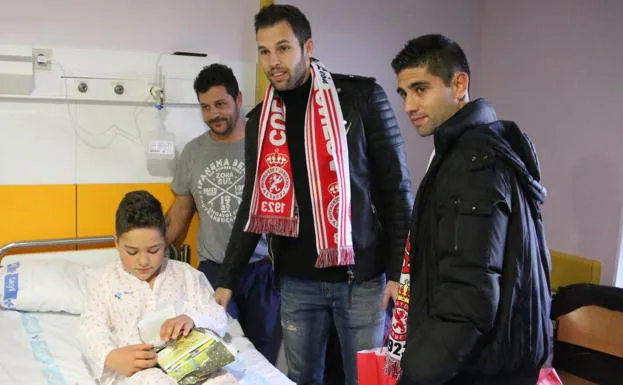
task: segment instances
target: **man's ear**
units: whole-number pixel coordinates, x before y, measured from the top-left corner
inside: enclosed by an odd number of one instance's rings
[[[312,38],[310,38],[304,43],[303,48],[303,49],[308,58],[313,56],[314,47],[314,43]]]
[[[235,101],[237,105],[239,108],[242,107],[243,103],[243,97],[242,92],[239,91],[237,97],[236,95]]]
[[[468,98],[469,82],[469,75],[464,72],[456,72],[453,77],[452,85],[453,95],[454,99],[458,101],[464,101]]]

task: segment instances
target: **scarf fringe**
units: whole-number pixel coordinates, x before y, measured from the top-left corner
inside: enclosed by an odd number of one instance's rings
[[[385,376],[390,376],[395,378],[399,378],[401,373],[400,361],[395,359],[395,358],[388,356],[386,356],[384,371]]]
[[[336,266],[345,266],[354,264],[354,252],[353,248],[349,246],[334,248],[321,250],[318,258],[315,265],[316,268],[324,268]]]
[[[289,237],[298,237],[298,218],[288,218],[270,217],[258,215],[252,215],[249,221],[246,231],[248,232],[260,234],[272,234]]]

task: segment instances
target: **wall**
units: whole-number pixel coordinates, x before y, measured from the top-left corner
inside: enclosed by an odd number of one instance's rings
[[[196,73],[211,60],[131,51],[72,49],[50,46],[54,59],[48,70],[35,69],[35,90],[28,96],[0,95],[0,220],[0,245],[17,240],[24,240],[108,235],[113,232],[114,212],[124,192],[136,189],[149,190],[161,200],[166,209],[173,199],[169,186],[170,178],[162,167],[154,173],[159,166],[147,161],[145,149],[151,138],[170,138],[179,153],[187,141],[205,132],[205,125],[200,116],[192,86]],[[157,113],[149,94],[149,85],[155,81],[156,62],[164,75],[167,102],[163,111]],[[255,65],[226,61],[238,71],[242,91],[252,99],[254,92]],[[185,242],[195,246],[196,220]],[[84,94],[74,91],[81,80],[88,84],[88,92]],[[112,88],[117,84],[124,84],[126,92],[121,96],[115,94]]]
[[[433,147],[432,140],[420,138],[412,127],[402,109],[402,103],[395,91],[396,87],[395,76],[390,65],[391,61],[408,40],[422,34],[433,33],[441,33],[453,37],[464,47],[474,74],[478,75],[481,50],[481,17],[483,1],[479,0],[456,1],[448,0],[394,0],[383,2],[376,0],[342,1],[320,0],[311,1],[293,0],[290,3],[299,7],[310,19],[315,47],[315,56],[324,62],[331,71],[345,73],[376,77],[388,94],[400,123],[407,145],[409,165],[415,187],[423,176],[426,164]],[[479,86],[477,81],[473,86],[473,91],[478,92]]]
[[[623,15],[623,2],[616,0],[576,0],[520,1],[474,0],[470,1],[394,0],[382,3],[378,0],[342,1],[318,0],[314,1],[292,0],[310,17],[318,57],[334,71],[375,76],[388,92],[406,137],[413,180],[416,184],[423,174],[432,142],[418,138],[401,111],[400,102],[394,91],[395,81],[388,63],[409,38],[425,33],[438,32],[450,35],[464,47],[473,68],[472,96],[485,96],[493,102],[502,117],[515,120],[531,135],[539,151],[544,179],[550,195],[544,207],[548,239],[551,247],[602,260],[604,282],[611,283],[615,276],[623,200],[622,169],[619,165],[623,159],[620,98],[623,81],[618,69],[623,61],[622,25],[618,19]],[[0,43],[61,45],[160,51],[181,50],[211,52],[234,59],[255,61],[255,52],[252,19],[257,6],[257,0],[217,1],[115,0],[95,3],[76,0],[18,2],[5,0],[0,15]]]
[[[45,2],[11,3],[10,12],[0,14],[0,43],[10,44],[57,45],[90,48],[148,51],[198,51],[247,62],[256,60],[252,20],[258,4],[256,0],[230,2],[198,1],[169,2],[164,0],[123,2],[116,0],[97,4],[74,0],[56,1],[53,6]],[[422,176],[425,162],[432,147],[432,142],[420,140],[411,128],[400,109],[400,103],[394,91],[395,85],[389,62],[407,40],[421,33],[440,32],[455,36],[466,48],[473,61],[472,67],[477,68],[480,51],[480,14],[482,1],[463,2],[459,7],[452,1],[421,1],[395,0],[388,6],[380,7],[377,1],[356,1],[357,16],[353,16],[353,2],[330,2],[324,0],[306,3],[294,1],[311,19],[318,50],[317,54],[332,70],[377,77],[389,94],[403,128],[408,145],[410,165],[415,183]],[[91,197],[80,200],[75,194],[95,190],[91,188],[75,189],[71,186],[56,186],[70,206],[69,212],[60,206],[51,207],[44,200],[24,214],[23,207],[11,206],[10,222],[19,222],[23,215],[34,216],[43,210],[49,215],[64,215],[75,222],[67,229],[57,226],[44,226],[38,231],[22,229],[19,234],[34,234],[38,237],[60,236],[76,226],[79,219],[88,231],[76,230],[79,234],[103,231],[105,220],[100,227],[84,224],[85,214],[76,211],[85,205],[71,206],[73,201],[92,201]],[[17,196],[54,196],[51,191],[32,191],[27,194],[20,190],[19,194],[10,193],[3,202],[14,202]],[[106,194],[112,202],[119,198],[118,186],[110,186],[111,191]],[[41,167],[21,157],[19,162],[22,167]],[[44,146],[57,139],[47,138],[35,142]],[[114,205],[106,203],[107,212],[113,209]],[[68,163],[73,160],[72,154],[66,154]],[[160,195],[165,202],[171,201],[166,195]],[[349,47],[348,55],[344,55],[344,47]],[[67,140],[73,141],[70,134]]]
[[[184,51],[212,53],[235,60],[254,61],[255,57],[254,32],[252,26],[253,13],[258,9],[258,0],[219,1],[215,0],[185,0],[181,1],[159,0],[109,0],[105,1],[61,0],[57,1],[31,0],[23,1],[3,0],[0,15],[0,44],[38,44],[110,49],[124,49],[146,51]]]
[[[612,284],[617,266],[621,213],[623,202],[623,152],[621,148],[623,136],[621,100],[623,84],[620,67],[623,62],[623,23],[619,20],[623,14],[623,2],[615,0],[592,1],[588,0],[504,1],[487,0],[484,7],[482,37],[481,84],[482,94],[493,102],[502,118],[515,120],[532,137],[540,157],[544,182],[550,191],[544,209],[549,246],[602,261],[602,282]]]
[[[123,193],[134,188],[148,189],[164,202],[165,208],[172,202],[172,196],[165,178],[160,178],[162,183],[148,183],[143,176],[130,183],[121,182],[101,184],[103,178],[98,171],[103,164],[126,163],[122,170],[127,174],[134,164],[144,168],[144,163],[132,162],[142,158],[139,150],[112,157],[101,151],[92,151],[74,167],[70,167],[80,156],[80,145],[66,122],[67,108],[63,111],[58,109],[54,103],[45,103],[34,108],[18,102],[13,112],[7,101],[1,100],[3,110],[0,116],[0,137],[5,148],[13,149],[0,155],[0,170],[4,170],[0,190],[0,244],[17,240],[111,234],[114,210]],[[185,1],[181,2],[136,0],[130,2],[114,0],[105,2],[87,2],[75,0],[64,0],[51,3],[37,0],[24,2],[3,1],[0,17],[0,44],[22,44],[40,46],[54,46],[151,52],[191,51],[202,52],[237,61],[253,63],[256,57],[252,18],[258,7],[258,0],[238,0],[234,2],[208,1]],[[80,113],[80,124],[96,131],[100,129],[99,125],[92,125],[88,118],[93,114],[102,115],[97,106],[82,105],[77,109]],[[42,176],[23,185],[5,181],[6,177],[13,179],[16,174],[28,175],[32,173]],[[92,179],[92,183],[75,185],[72,181],[85,170]],[[18,114],[28,117],[30,123],[38,114],[40,122],[32,127],[25,127],[26,121],[18,120]],[[197,225],[195,220],[185,241],[193,246]],[[178,142],[189,140],[185,132],[178,132]],[[106,63],[112,68],[122,62]],[[193,109],[193,117],[199,118],[199,113]],[[15,155],[16,147],[25,149]],[[34,159],[51,159],[45,163]],[[124,112],[133,108],[119,107]],[[60,162],[68,167],[57,167]],[[148,112],[138,118],[146,118]],[[248,98],[252,103],[253,93]],[[148,72],[153,70],[151,62]],[[60,59],[67,66],[67,61]]]

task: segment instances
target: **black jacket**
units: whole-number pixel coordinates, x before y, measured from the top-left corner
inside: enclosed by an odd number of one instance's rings
[[[386,273],[389,280],[399,280],[403,251],[409,224],[409,216],[413,202],[410,176],[407,164],[403,139],[393,111],[384,91],[373,79],[347,75],[332,74],[346,124],[351,183],[352,232],[355,255],[355,278],[357,282],[362,282]],[[243,230],[248,218],[256,169],[258,126],[261,110],[261,104],[248,114],[245,141],[245,184],[242,198],[216,286],[233,289],[237,279],[244,270],[259,238],[258,234],[248,233]],[[279,255],[278,243],[271,238],[269,247],[273,259],[296,257]]]
[[[550,258],[545,241],[540,210],[546,191],[539,182],[540,176],[536,155],[529,139],[511,122],[498,121],[494,111],[485,100],[479,99],[468,104],[437,129],[434,137],[436,154],[418,191],[411,222],[412,254],[411,294],[406,348],[401,363],[406,378],[403,383],[422,384],[480,384],[535,383],[538,371],[552,349],[550,314]]]

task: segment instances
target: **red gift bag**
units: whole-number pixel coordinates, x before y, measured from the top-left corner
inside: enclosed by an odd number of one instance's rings
[[[563,385],[561,380],[553,368],[545,368],[541,369],[538,381],[536,385]]]
[[[387,351],[382,348],[377,348],[377,349],[361,351],[357,353],[357,360],[358,382],[359,385],[394,385],[397,383],[397,379],[390,376],[386,376],[384,373],[385,360]]]
[[[384,370],[386,354],[385,348],[377,348],[377,349],[361,351],[357,353],[358,385],[396,385],[397,379],[384,374]],[[541,369],[538,381],[535,385],[564,385],[553,367]]]

